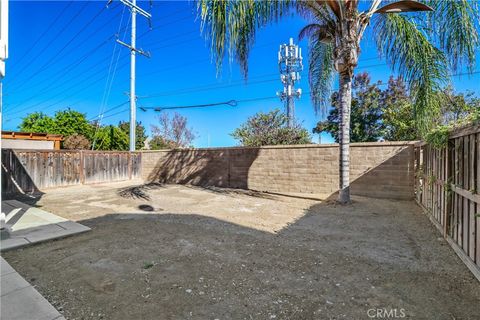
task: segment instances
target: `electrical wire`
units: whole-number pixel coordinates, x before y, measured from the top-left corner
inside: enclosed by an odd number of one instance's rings
[[[16,79],[36,61],[42,54],[42,53],[46,52],[46,49],[51,47],[53,43],[53,42],[58,41],[59,36],[69,28],[70,26],[86,7],[88,3],[89,2],[85,2],[85,3],[67,23],[66,25],[61,28],[60,29],[58,33],[54,36],[52,38],[43,48],[40,52],[40,53],[34,56],[34,58],[27,63],[12,79],[13,82]]]
[[[103,112],[104,115],[110,113],[108,112],[113,111],[122,106],[129,103],[129,101],[124,101],[126,102],[123,102],[113,107],[108,109]],[[95,116],[95,117],[89,119],[88,121],[90,122],[95,120],[98,119],[99,116]],[[106,118],[106,116],[102,117],[105,118]]]
[[[104,113],[105,108],[109,98],[115,77],[120,56],[121,52],[121,48],[119,48],[115,64],[113,70],[112,76],[109,78],[111,70],[116,49],[119,44],[115,43],[112,54],[112,58],[110,64],[107,79],[105,86],[104,93],[102,100],[98,121],[96,126],[95,133],[93,138],[92,149],[93,150],[95,146],[96,138],[97,133],[102,121]],[[123,6],[122,17],[119,24],[118,30],[120,31],[122,25],[123,19],[123,14],[125,10]],[[122,41],[124,41],[126,36],[126,30],[125,30]],[[130,15],[126,25],[128,25],[131,19]]]
[[[44,31],[33,43],[17,61],[16,64],[18,65],[22,62],[24,58],[28,56],[28,55],[36,46],[42,39],[45,35],[49,33],[52,28],[58,21],[63,15],[67,9],[71,6],[74,1],[69,1],[68,3],[59,13],[52,21]]]
[[[214,103],[202,104],[185,106],[163,107],[141,107],[139,108],[143,111],[147,111],[149,109],[153,109],[154,111],[158,111],[174,109],[178,109],[197,108],[211,107],[213,106],[226,105],[234,107],[239,103],[235,100],[228,100],[230,101]]]
[[[110,36],[101,43],[101,44],[91,50],[86,54],[78,61],[71,64],[65,68],[59,78],[50,83],[46,88],[44,88],[40,94],[36,94],[24,101],[15,105],[17,107],[18,107],[34,98],[38,98],[38,96],[48,92],[47,89],[51,88],[52,85],[60,81],[60,79],[73,70],[89,57],[96,51],[101,47],[106,44],[114,37]],[[29,106],[28,108],[16,111],[12,114],[16,114],[37,106],[42,103],[40,102],[33,106]],[[56,89],[69,82],[68,81],[64,81],[61,86],[54,87]],[[168,47],[176,45],[175,44],[171,45],[168,45]],[[104,61],[110,57],[105,57],[107,58],[101,61]],[[128,29],[126,28],[121,31],[125,31]],[[163,25],[168,25],[167,23]],[[95,75],[99,73],[97,72]],[[89,79],[89,77],[86,78]],[[12,105],[9,106],[12,107]],[[158,47],[161,48],[163,47]]]
[[[52,91],[58,88],[72,80],[76,80],[76,76],[72,77],[68,80],[63,81],[63,83],[59,86],[52,88],[52,86],[59,82],[63,78],[82,63],[85,60],[109,42],[114,36],[112,35],[107,38],[101,43],[81,57],[79,60],[67,66],[62,69],[58,77],[50,80],[49,84],[45,87],[41,89],[39,93],[36,93],[25,100],[21,102],[14,105],[10,105],[7,107],[11,107],[15,106],[18,107],[30,101],[35,98],[47,93],[49,89]],[[96,63],[97,65],[107,61],[110,57],[109,56]],[[127,31],[127,28],[122,29],[117,34]],[[98,74],[98,71],[85,79],[86,80],[90,78],[90,77]],[[18,91],[9,92],[10,95]],[[87,70],[92,71],[92,67]],[[93,33],[97,32],[95,29]],[[188,34],[187,32],[183,34]]]
[[[56,51],[55,55],[48,60],[40,67],[35,71],[34,71],[32,76],[30,76],[28,80],[21,83],[16,89],[18,91],[25,86],[28,82],[37,77],[54,61],[58,62],[56,60],[68,46],[76,40],[80,34],[94,22],[104,11],[106,7],[102,7],[100,11],[89,20],[79,31],[74,34],[67,43],[63,45],[60,49]]]
[[[274,95],[270,96],[266,96],[262,97],[250,98],[236,100],[232,100],[228,101],[237,106],[238,104],[252,102],[269,100],[278,99],[279,96]],[[193,108],[200,107],[203,105],[195,105],[191,106],[180,106],[174,107],[176,106],[166,107],[156,107],[161,111],[167,109],[178,109]],[[109,118],[130,110],[127,108],[114,113],[104,117],[105,118]],[[479,74],[480,71],[475,71],[471,73],[464,73],[452,74],[449,76],[455,76],[471,74]],[[128,103],[128,101],[109,109],[104,113],[107,113],[116,109],[119,107]],[[221,103],[215,103],[203,104],[206,106],[210,106],[218,104],[225,104],[225,102]],[[147,110],[151,109],[155,109],[155,107],[140,107],[140,109],[144,109]],[[311,94],[310,92],[305,92],[301,94],[307,96]],[[383,86],[389,83],[381,83]],[[91,121],[95,118],[93,118],[88,121]]]

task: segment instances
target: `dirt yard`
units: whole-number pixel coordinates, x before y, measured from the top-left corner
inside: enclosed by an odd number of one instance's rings
[[[234,190],[212,189],[173,185],[169,186],[153,185],[132,187],[124,183],[52,189],[32,203],[48,211],[92,227],[92,232],[5,253],[4,258],[43,294],[68,319],[382,319],[388,318],[431,319],[479,319],[480,284],[461,262],[414,202],[381,200],[355,197],[352,205],[344,207],[312,196],[300,197],[275,195]]]

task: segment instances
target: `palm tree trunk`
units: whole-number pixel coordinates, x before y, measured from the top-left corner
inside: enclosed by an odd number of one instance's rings
[[[350,202],[350,183],[349,179],[350,157],[349,147],[350,141],[350,118],[352,86],[352,77],[348,74],[340,74],[340,78],[339,97],[341,117],[339,144],[340,142],[339,163],[339,203],[345,204]]]

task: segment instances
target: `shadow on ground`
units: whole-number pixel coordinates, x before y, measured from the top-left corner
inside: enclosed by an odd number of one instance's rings
[[[403,309],[407,316],[414,319],[473,319],[478,313],[480,285],[442,239],[413,202],[377,200],[355,196],[351,206],[338,206],[333,203],[319,203],[310,207],[302,218],[275,233],[261,231],[197,214],[111,214],[80,222],[92,228],[91,232],[79,236],[43,244],[5,254],[6,259],[51,302],[69,318],[101,319],[368,319],[367,312],[370,308]]]
[[[140,199],[147,200],[145,201],[150,201],[151,199],[150,194],[149,196],[148,191],[158,189],[162,187],[162,184],[153,182],[149,183],[132,186],[122,188],[117,191],[117,194],[123,198]]]

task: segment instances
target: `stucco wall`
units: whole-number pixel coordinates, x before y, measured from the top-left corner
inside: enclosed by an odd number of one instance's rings
[[[273,192],[293,192],[331,194],[338,190],[338,144],[325,145],[278,146],[255,148],[215,148],[150,151],[142,153],[142,178],[147,181],[239,188]],[[386,142],[382,143],[351,143],[351,160],[350,173],[352,194],[384,198],[403,199],[412,199],[414,195],[413,144],[408,142]]]
[[[1,142],[1,147],[7,149],[20,149],[41,150],[53,150],[54,148],[54,141],[31,140],[23,139],[2,139]]]

